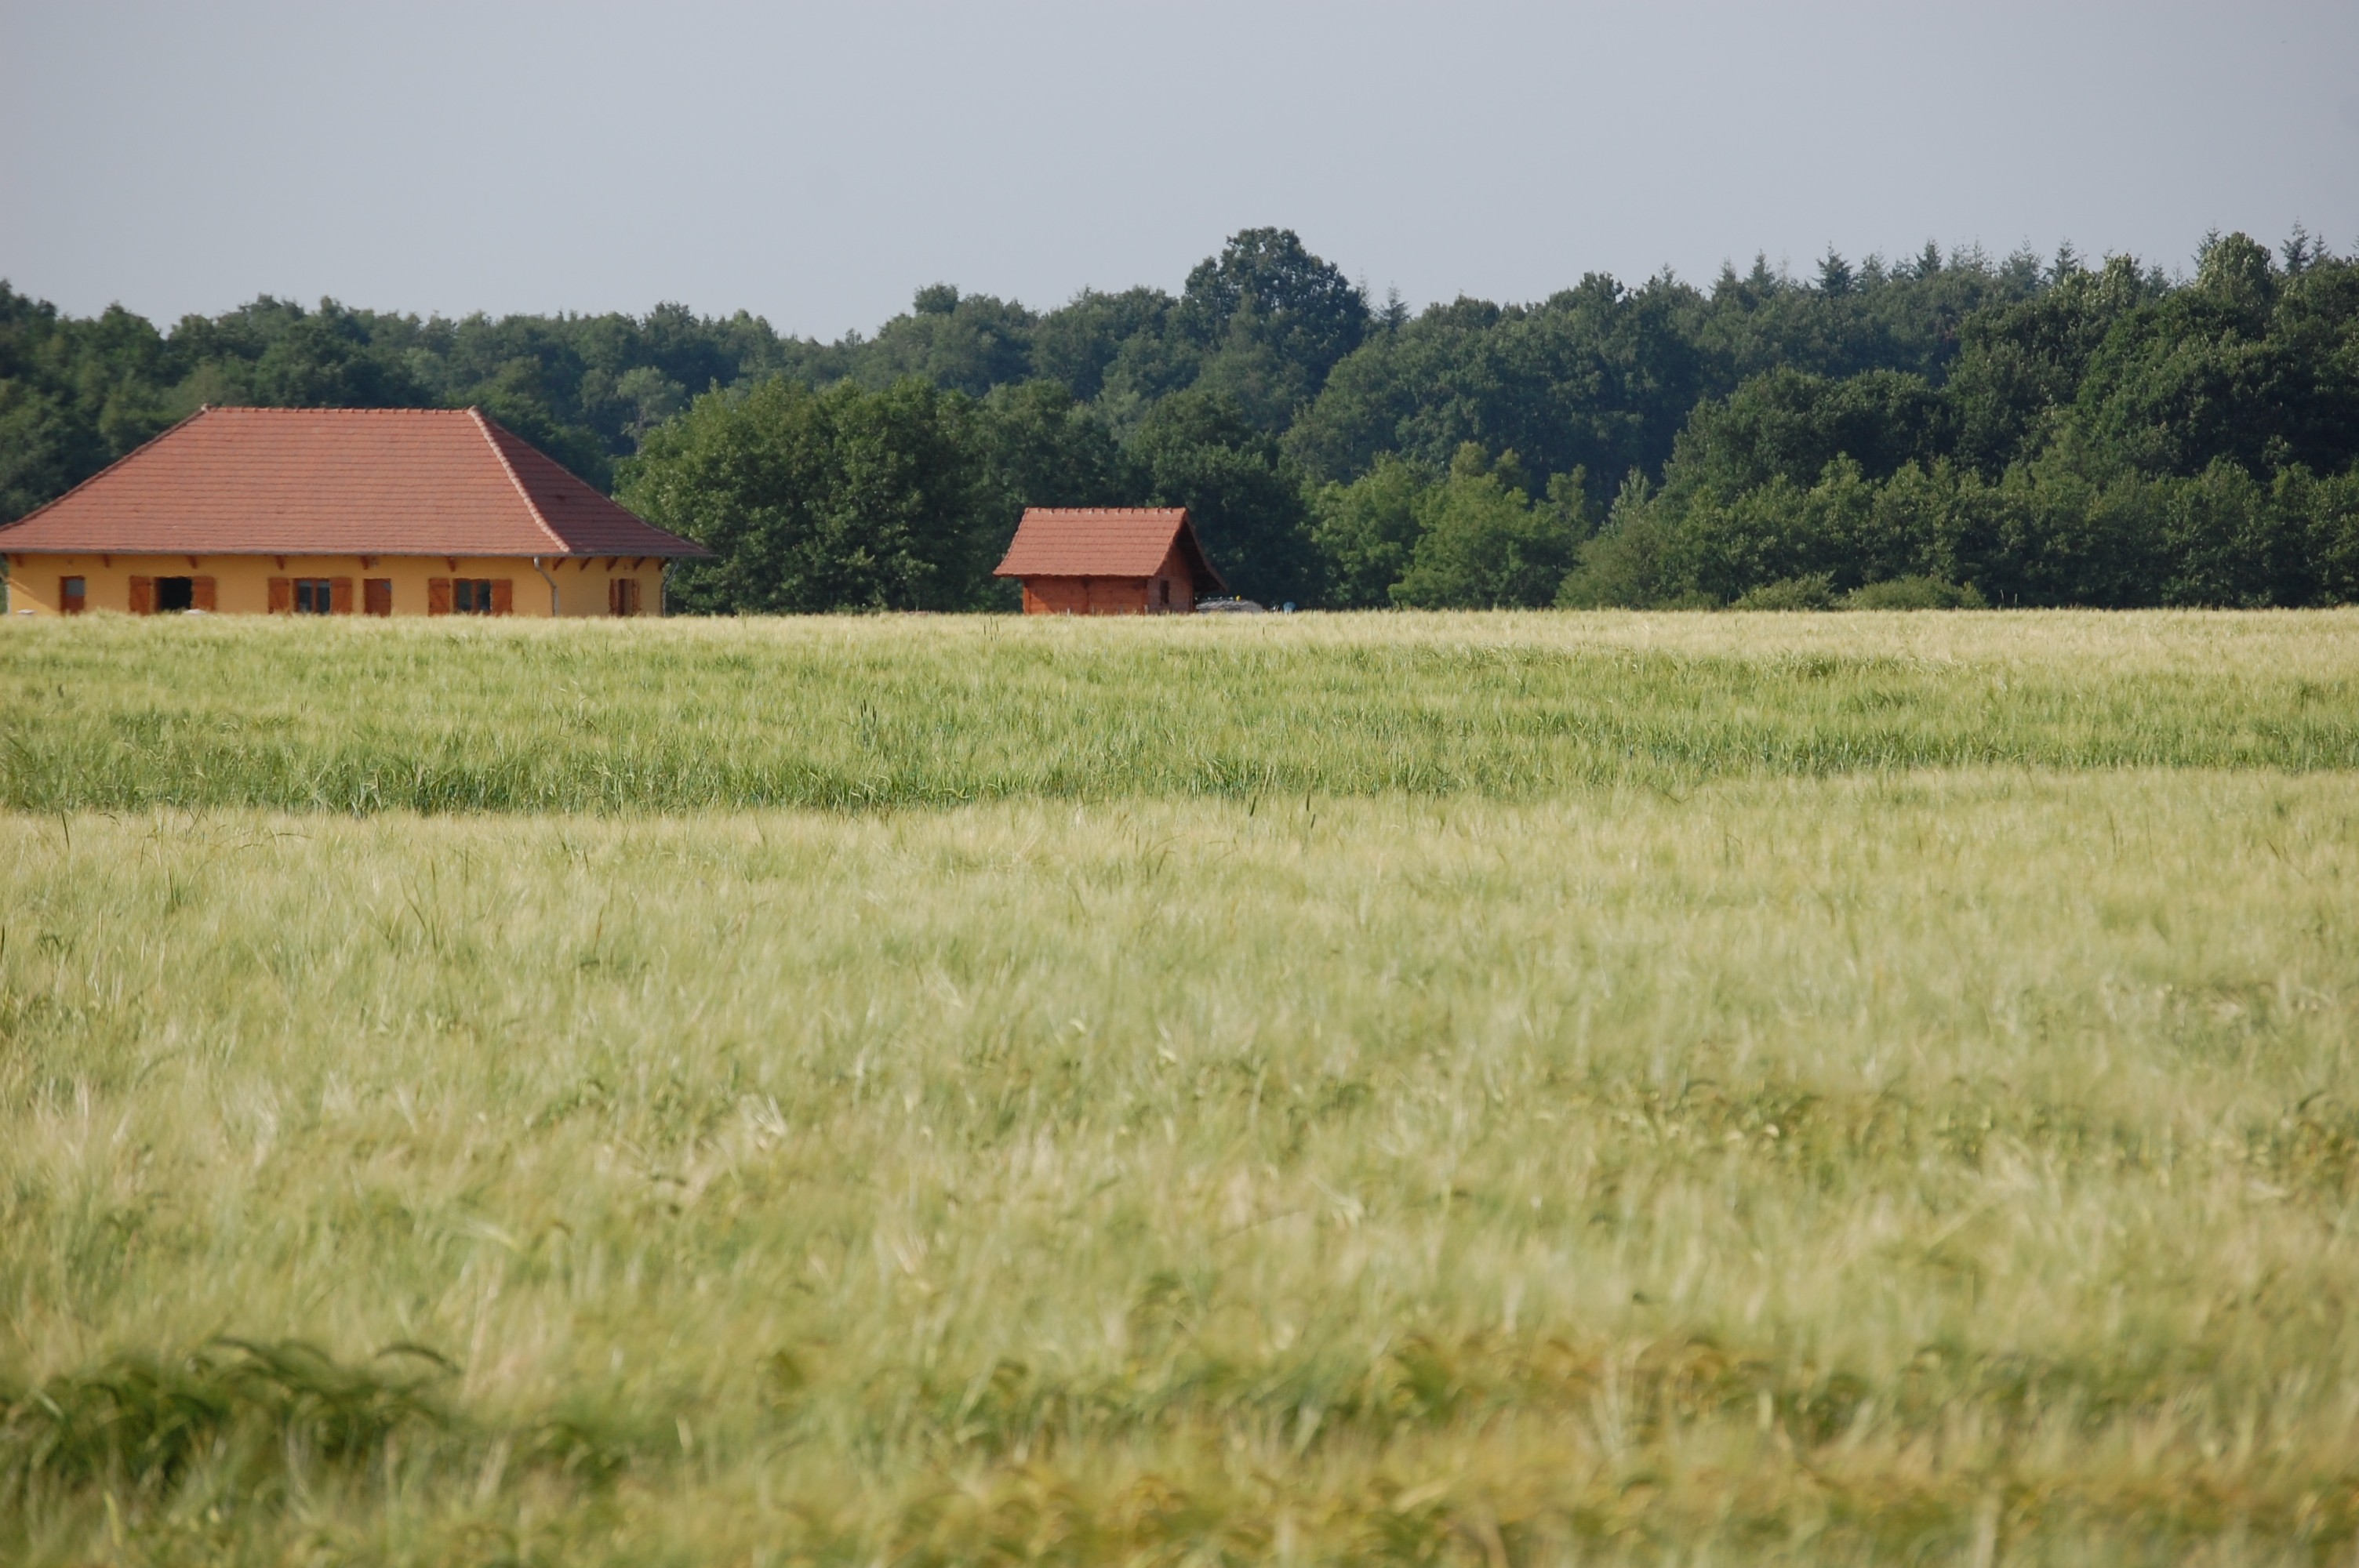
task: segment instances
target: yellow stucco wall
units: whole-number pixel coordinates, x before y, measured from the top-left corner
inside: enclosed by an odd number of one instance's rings
[[[399,617],[428,613],[428,581],[431,578],[507,579],[513,583],[513,614],[546,618],[551,614],[551,589],[529,559],[448,557],[392,557],[209,556],[71,556],[25,553],[8,556],[7,607],[10,614],[58,614],[60,579],[72,575],[85,579],[85,611],[128,611],[131,577],[210,577],[215,580],[216,613],[266,613],[270,578],[353,579],[353,611],[362,609],[362,581],[375,578],[392,582],[392,612]],[[592,557],[576,560],[542,559],[542,568],[558,585],[556,613],[569,617],[604,617],[610,614],[610,583],[617,578],[637,579],[642,615],[661,614],[662,563],[654,559]]]

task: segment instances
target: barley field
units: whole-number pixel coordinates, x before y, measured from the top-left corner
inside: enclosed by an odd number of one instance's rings
[[[92,619],[14,624],[0,645],[0,806],[29,810],[254,806],[305,811],[649,813],[769,806],[862,809],[994,800],[1464,795],[1532,800],[1580,786],[1970,766],[2359,769],[2359,611],[2310,613],[1690,615],[1523,613],[1156,619],[1121,624],[1007,617],[572,623]]]
[[[530,627],[90,621],[0,630],[0,1560],[35,1563],[2337,1563],[2359,1552],[2359,614],[1369,616],[1167,624],[931,619]]]

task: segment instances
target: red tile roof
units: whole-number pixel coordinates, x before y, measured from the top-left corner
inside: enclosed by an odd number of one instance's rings
[[[207,408],[176,426],[65,494],[0,530],[0,551],[144,554],[695,557],[704,549],[642,521],[477,410]]]
[[[1029,508],[1025,513],[1005,558],[995,569],[995,576],[1022,578],[1049,577],[1143,578],[1154,576],[1176,544],[1181,549],[1198,583],[1226,587],[1206,557],[1185,509],[1112,508],[1075,509]]]

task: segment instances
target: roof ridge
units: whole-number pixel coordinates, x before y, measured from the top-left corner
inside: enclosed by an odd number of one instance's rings
[[[1183,506],[1027,508],[999,565],[994,570],[994,577],[1150,577],[1172,550],[1180,551],[1201,580],[1223,587],[1223,579],[1204,551],[1190,510]]]
[[[471,416],[536,524],[557,548],[551,553],[560,556],[570,555],[571,549],[567,542],[546,518],[503,448],[493,433],[495,428],[506,434],[505,427],[497,427],[473,405],[464,411]]]
[[[62,492],[0,527],[0,534],[29,522],[42,514],[61,504],[71,497],[99,481],[190,423],[215,410],[214,406],[201,404],[199,409],[184,416]]]

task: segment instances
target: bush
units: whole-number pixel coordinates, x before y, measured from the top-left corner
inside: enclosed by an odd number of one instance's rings
[[[1972,585],[1959,585],[1930,576],[1909,576],[1864,585],[1843,597],[1842,603],[1844,609],[1869,611],[1904,611],[1975,609],[1986,608],[1984,597]]]
[[[847,382],[821,394],[777,377],[740,394],[712,392],[649,436],[637,458],[625,464],[621,500],[651,522],[708,546],[715,557],[683,564],[672,579],[674,603],[692,613],[806,613],[841,610],[957,610],[975,605],[988,593],[996,536],[992,492],[967,399],[911,379],[874,394]]]
[[[1404,576],[1389,589],[1393,603],[1411,609],[1534,607],[1549,603],[1571,567],[1587,520],[1580,495],[1581,475],[1552,487],[1548,503],[1533,505],[1512,451],[1493,463],[1472,442],[1461,447],[1446,479],[1419,497],[1415,509],[1420,527]]]
[[[1641,472],[1633,470],[1621,489],[1603,527],[1579,547],[1575,568],[1561,581],[1554,601],[1560,608],[1716,608],[1719,601],[1695,585],[1690,540],[1679,531],[1663,501]]]
[[[1820,573],[1782,579],[1751,589],[1735,600],[1730,608],[1741,611],[1821,611],[1834,608],[1835,601],[1830,574]]]
[[[1328,564],[1331,608],[1359,609],[1389,606],[1391,589],[1406,573],[1421,528],[1418,508],[1431,482],[1428,474],[1392,453],[1380,454],[1371,470],[1347,485],[1330,481],[1310,496],[1313,540]]]

